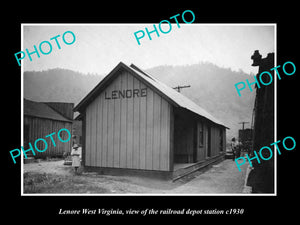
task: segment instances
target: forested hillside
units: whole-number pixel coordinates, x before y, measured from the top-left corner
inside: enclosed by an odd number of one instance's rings
[[[242,121],[246,121],[251,123],[255,93],[245,89],[241,92],[243,96],[239,97],[235,89],[234,84],[241,81],[245,81],[245,79],[254,80],[252,77],[240,71],[239,72],[233,71],[227,68],[222,68],[210,63],[200,63],[198,64],[183,66],[160,66],[145,70],[152,75],[169,86],[174,87],[180,85],[191,85],[191,88],[182,89],[181,93],[189,98],[208,111],[215,117],[223,122],[231,129],[227,131],[227,139],[231,139],[233,136],[237,136],[238,130],[242,127],[238,123]],[[76,104],[103,78],[105,74],[85,74],[65,69],[61,69],[57,68],[38,72],[28,71],[24,73],[24,97],[31,100],[44,102],[49,101],[72,102]]]

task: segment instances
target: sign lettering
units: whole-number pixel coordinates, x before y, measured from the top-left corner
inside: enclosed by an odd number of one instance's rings
[[[128,98],[145,97],[147,96],[147,88],[144,88],[140,89],[134,89],[118,90],[114,90],[110,92],[106,92],[106,90],[104,94],[105,99],[109,100],[110,99],[117,99]]]

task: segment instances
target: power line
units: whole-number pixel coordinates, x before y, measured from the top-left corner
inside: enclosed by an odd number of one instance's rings
[[[173,87],[173,89],[178,90],[176,91],[180,92],[180,90],[184,88],[188,88],[192,86],[189,85],[184,85],[186,86],[181,86]]]
[[[243,121],[238,124],[242,124],[242,130],[244,130],[244,126],[246,123],[250,123],[248,122]]]

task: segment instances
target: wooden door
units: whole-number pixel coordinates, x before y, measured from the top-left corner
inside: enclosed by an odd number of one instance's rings
[[[207,131],[207,157],[211,157],[211,128],[208,124]]]

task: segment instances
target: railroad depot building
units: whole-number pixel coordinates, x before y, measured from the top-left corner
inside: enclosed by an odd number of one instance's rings
[[[226,126],[196,104],[184,96],[143,71],[133,64],[128,66],[120,62],[102,81],[75,106],[74,110],[81,114],[76,118],[82,121],[82,163],[86,170],[95,171],[106,174],[144,174],[176,179],[183,174],[223,159],[225,154],[226,136]]]

